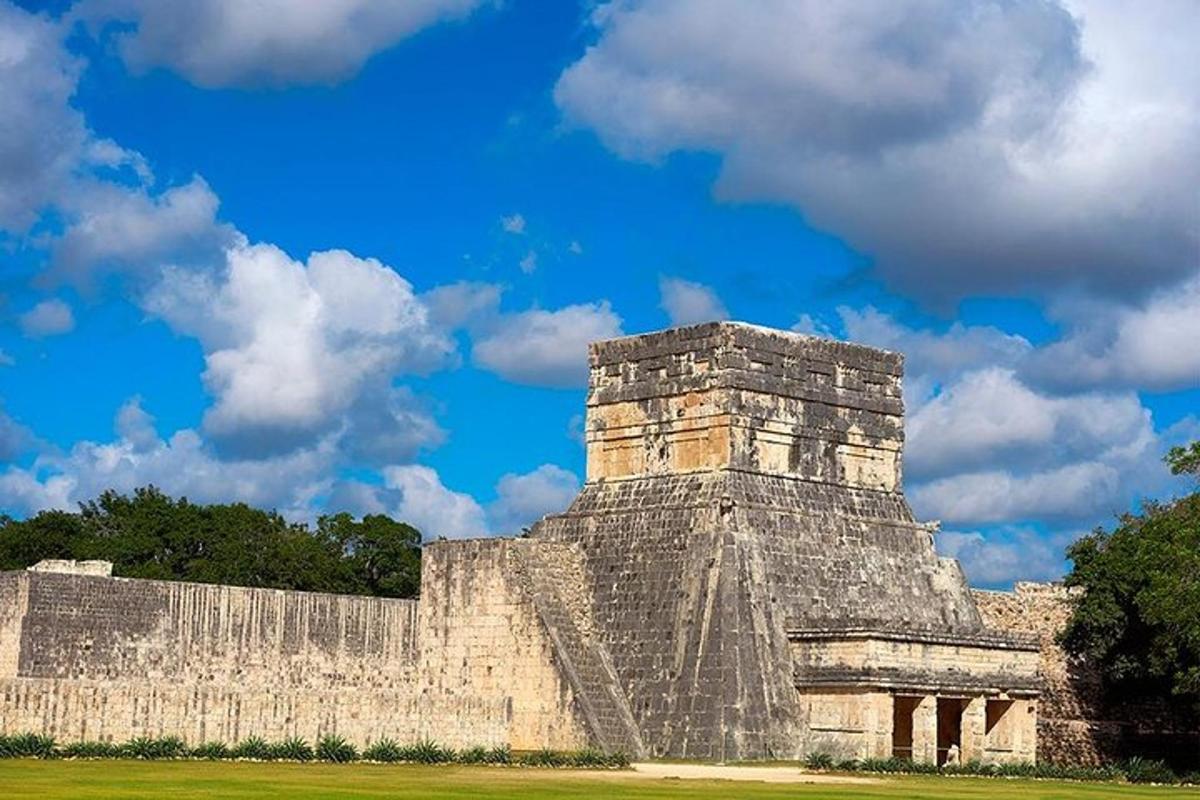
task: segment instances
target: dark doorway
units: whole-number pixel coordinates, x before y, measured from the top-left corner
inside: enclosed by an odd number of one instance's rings
[[[904,696],[893,696],[893,720],[892,755],[896,758],[908,760],[913,760],[913,727],[915,709],[920,701],[920,697]]]
[[[952,746],[958,750],[961,758],[961,730],[962,714],[966,701],[959,698],[937,698],[937,765],[945,765]]]

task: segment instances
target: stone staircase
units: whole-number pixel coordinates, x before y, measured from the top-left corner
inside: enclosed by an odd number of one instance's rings
[[[532,540],[520,540],[513,549],[518,571],[525,582],[536,609],[554,645],[557,657],[599,747],[609,752],[621,751],[633,758],[644,757],[645,750],[625,694],[621,687],[607,650],[595,635],[582,553],[576,545]]]

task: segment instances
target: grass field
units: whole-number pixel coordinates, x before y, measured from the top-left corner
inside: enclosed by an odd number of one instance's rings
[[[647,779],[624,773],[586,773],[531,769],[438,766],[275,764],[208,762],[65,761],[12,760],[0,763],[0,796],[7,798],[288,798],[294,800],[321,800],[337,798],[446,798],[546,800],[561,798],[802,798],[806,800],[865,800],[879,798],[978,798],[982,800],[1061,800],[1115,798],[1198,798],[1200,791],[1194,788],[1068,783],[1016,780],[903,776],[882,778],[869,785],[826,784],[822,785]]]

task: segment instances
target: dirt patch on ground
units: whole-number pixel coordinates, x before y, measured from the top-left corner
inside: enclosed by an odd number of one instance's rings
[[[614,772],[609,774],[645,778],[670,778],[692,780],[714,780],[747,781],[774,783],[817,783],[868,784],[880,782],[874,778],[808,772],[797,767],[783,766],[744,766],[647,762],[633,764],[634,772]]]

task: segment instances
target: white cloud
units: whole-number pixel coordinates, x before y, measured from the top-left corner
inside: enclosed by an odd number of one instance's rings
[[[519,534],[523,529],[548,514],[564,511],[579,491],[579,479],[574,473],[552,464],[544,464],[527,474],[506,474],[500,478],[496,487],[498,498],[487,509],[491,529],[497,533],[511,535]]]
[[[40,302],[28,311],[20,315],[18,320],[24,335],[32,337],[44,337],[64,334],[74,329],[75,321],[71,307],[66,303],[58,299],[49,299]]]
[[[588,376],[587,345],[593,341],[620,336],[622,319],[604,302],[572,305],[553,311],[537,309],[499,316],[486,330],[474,339],[472,358],[476,365],[494,372],[510,381],[529,385],[555,387],[577,387],[586,385]]]
[[[100,25],[113,20],[133,23],[133,30],[122,30],[115,35],[123,59],[136,71],[162,66],[177,72],[195,84],[206,87],[331,83],[353,76],[372,55],[440,21],[463,18],[482,4],[483,0],[296,0],[183,0],[166,4],[152,0],[83,0],[75,14]]]
[[[427,409],[425,403],[406,387],[383,386],[377,383],[368,383],[367,387],[345,413],[339,439],[343,456],[361,464],[373,465],[413,461],[423,451],[433,449],[444,442],[446,435]]]
[[[0,107],[3,111],[3,122],[0,126],[0,230],[23,232],[36,221],[42,210],[56,201],[72,181],[74,173],[85,157],[89,135],[81,115],[68,105],[75,91],[81,64],[62,47],[63,28],[40,15],[34,15],[0,0]]]
[[[418,465],[386,467],[383,471],[385,487],[399,492],[400,498],[392,513],[394,517],[409,523],[420,530],[427,540],[439,538],[457,539],[488,536],[489,531],[484,510],[470,495],[450,490],[443,485],[437,473],[429,467]]]
[[[107,271],[119,271],[155,278],[164,264],[210,267],[221,263],[225,249],[241,241],[242,237],[229,225],[220,223],[215,219],[219,201],[203,178],[195,177],[188,183],[153,196],[143,188],[131,189],[121,185],[99,183],[80,187],[68,202],[74,217],[60,238],[51,241],[53,270],[58,278],[79,285],[89,286],[93,275]]]
[[[29,430],[0,409],[0,461],[12,461],[25,449],[33,443],[33,437]]]
[[[518,235],[524,234],[526,230],[526,220],[522,214],[518,213],[512,215],[502,217],[501,220],[502,229],[508,233]]]
[[[599,6],[591,17],[599,38],[560,78],[554,96],[569,120],[594,129],[611,148],[630,158],[656,159],[680,150],[716,152],[723,161],[717,190],[723,197],[781,200],[794,204],[815,224],[836,233],[876,259],[876,268],[894,285],[926,300],[946,300],[973,293],[1012,293],[1080,286],[1118,296],[1176,282],[1194,266],[1200,234],[1200,63],[1191,51],[1200,34],[1200,6],[1186,0],[1077,0],[1066,10],[1049,0],[909,0],[888,3],[775,0],[750,5],[714,0],[619,0]]]
[[[912,476],[923,479],[995,464],[1027,467],[1045,466],[1071,459],[1101,460],[1108,454],[1120,460],[1136,459],[1155,443],[1150,416],[1135,394],[1084,393],[1061,397],[1042,394],[1021,382],[1012,369],[990,367],[964,373],[908,415],[906,465]]]
[[[16,363],[14,358],[2,349],[0,349],[0,367],[7,366],[11,366]]]
[[[1061,388],[1072,388],[1101,385],[1115,385],[1157,390],[1170,390],[1200,386],[1200,273],[1187,282],[1156,294],[1143,303],[1130,307],[1100,307],[1090,305],[1075,312],[1075,328],[1063,340],[1041,350],[1026,368],[1026,373],[1037,382]]]
[[[502,288],[494,284],[463,281],[439,286],[421,295],[420,299],[428,310],[430,321],[437,326],[446,330],[458,329],[464,326],[473,327],[494,316],[499,305]]]
[[[45,452],[28,469],[12,466],[0,473],[0,507],[27,514],[50,508],[70,510],[110,488],[124,493],[151,483],[176,496],[185,496],[198,502],[220,502],[243,501],[259,507],[279,509],[293,519],[311,517],[313,500],[326,484],[333,453],[329,442],[273,459],[225,459],[217,457],[194,430],[184,429],[163,440],[154,432],[152,419],[142,410],[136,398],[123,406],[117,417],[118,437],[108,444],[82,440],[65,453]]]
[[[1065,563],[1064,548],[1081,535],[1082,531],[1042,533],[1024,527],[1008,527],[985,533],[974,531],[969,532],[943,531],[937,534],[936,541],[938,553],[959,560],[972,585],[993,586],[1005,586],[1016,580],[1047,581],[1057,579],[1063,574]]]
[[[343,481],[335,485],[326,504],[330,511],[346,510],[354,514],[386,514],[414,525],[420,530],[427,541],[441,537],[456,539],[519,534],[521,530],[547,514],[565,510],[578,491],[579,481],[573,473],[551,464],[545,464],[526,474],[504,474],[495,486],[497,498],[485,507],[479,504],[471,495],[449,489],[435,470],[423,465],[388,466],[382,469],[383,484],[370,484],[360,481]]]
[[[204,428],[225,446],[256,455],[287,450],[327,430],[368,395],[377,401],[366,408],[377,420],[381,411],[399,423],[410,420],[411,409],[397,414],[397,395],[388,395],[388,382],[399,373],[428,371],[446,362],[454,345],[429,322],[427,311],[404,278],[374,259],[360,259],[343,250],[313,253],[305,264],[293,260],[275,246],[260,244],[229,249],[224,270],[216,275],[170,268],[144,298],[144,306],[179,331],[198,338],[205,351],[204,383],[216,400],[205,416]],[[422,420],[417,427],[432,432],[436,426]]]
[[[538,257],[536,251],[529,250],[522,258],[519,262],[519,267],[522,273],[526,274],[530,274],[536,270],[538,263]]]
[[[713,289],[702,284],[685,280],[680,278],[663,276],[659,278],[660,306],[667,314],[672,326],[688,325],[697,323],[728,319],[729,314]]]
[[[162,261],[192,263],[199,259],[213,259],[235,236],[233,229],[215,222],[216,198],[201,178],[157,195],[150,191],[154,179],[144,157],[111,141],[94,136],[82,115],[70,105],[83,64],[69,53],[62,38],[71,30],[70,22],[53,22],[44,16],[32,15],[0,0],[0,109],[4,109],[0,132],[0,230],[24,234],[49,211],[62,234],[38,234],[31,243],[50,250],[55,274],[41,282],[68,281],[85,286],[95,270],[146,272],[158,267]]]

